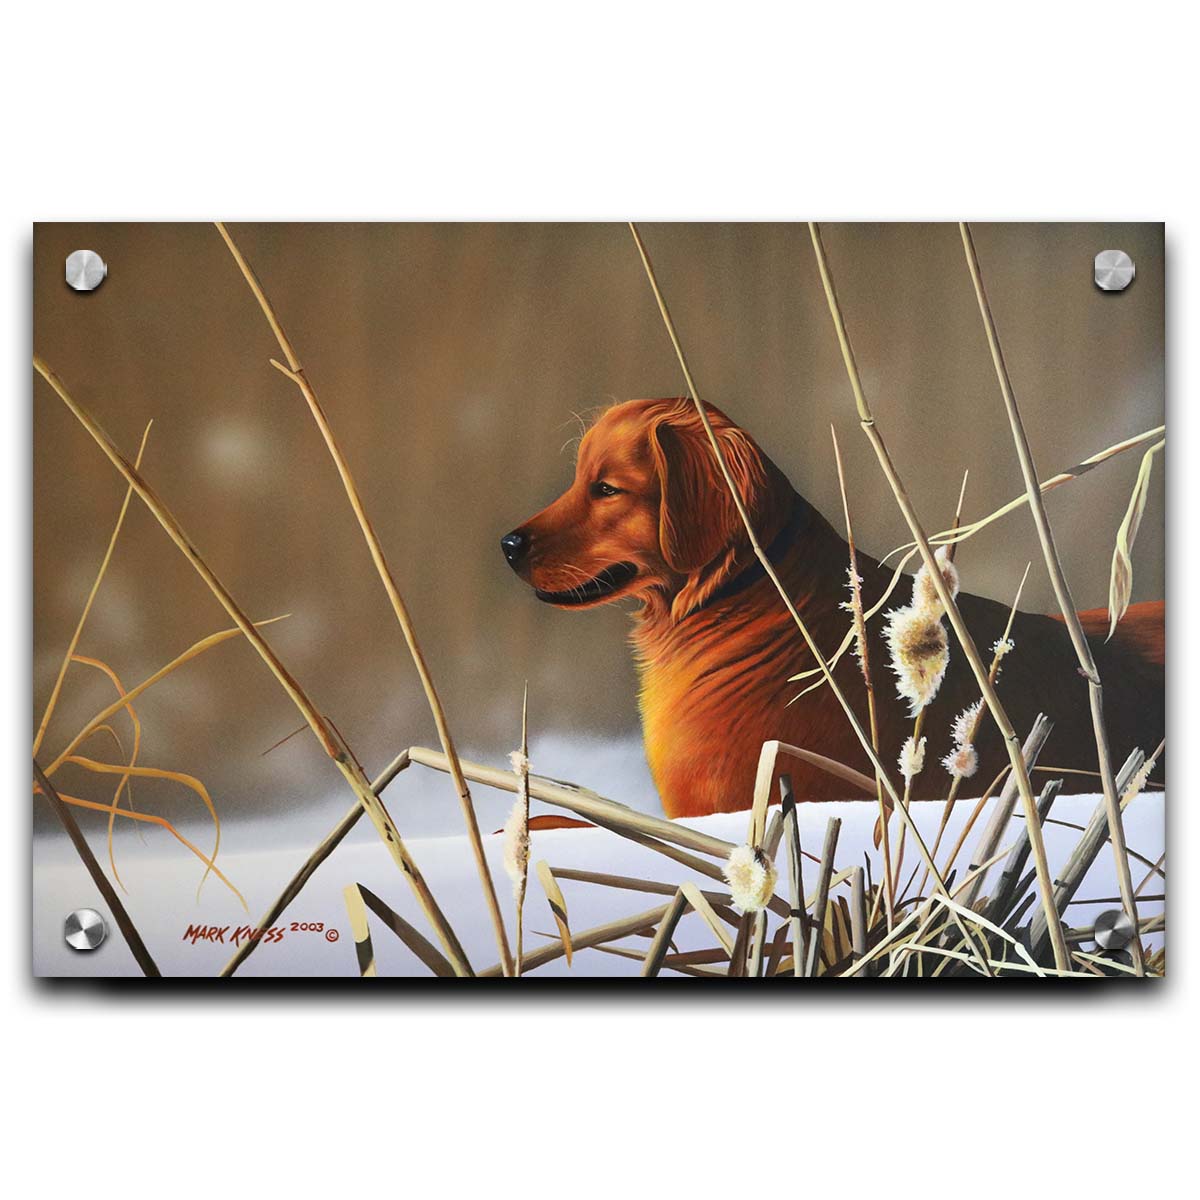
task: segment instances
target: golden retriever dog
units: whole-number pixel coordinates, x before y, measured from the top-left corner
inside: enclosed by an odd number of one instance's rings
[[[754,555],[693,403],[686,399],[631,400],[606,410],[580,442],[574,482],[560,498],[500,540],[505,558],[541,601],[563,609],[582,609],[628,598],[638,602],[632,640],[640,676],[640,707],[647,758],[667,816],[687,817],[749,808],[763,740],[776,739],[818,752],[871,775],[870,763],[836,699],[826,685],[796,699],[803,687],[788,679],[816,665],[779,596]],[[847,544],[745,432],[713,406],[707,410],[759,541],[820,647],[830,655],[847,632]],[[1098,769],[1086,686],[1062,621],[1018,612],[997,688],[1021,737],[1041,712],[1055,723],[1041,762],[1087,772]],[[1164,716],[1163,604],[1133,605],[1109,643],[1105,610],[1082,614],[1102,678],[1112,753],[1119,763],[1135,745],[1149,753],[1162,737]],[[925,769],[913,780],[915,798],[943,798],[951,780],[939,760],[952,749],[953,718],[980,698],[977,683],[950,633],[950,663],[936,697],[924,711]],[[878,618],[870,628],[881,756],[892,765],[914,727],[907,702],[895,695]],[[962,592],[957,603],[983,655],[1002,636],[1010,607]],[[801,801],[858,798],[853,787],[813,766],[789,760],[783,764]],[[998,731],[985,712],[977,740],[979,789],[985,788],[1008,759]],[[866,690],[853,655],[846,654],[835,675],[866,728]],[[893,572],[860,552],[863,598],[868,607],[882,595]],[[1099,790],[1095,776],[1066,774],[1065,790]],[[902,580],[893,594],[895,608],[908,604],[912,581]]]

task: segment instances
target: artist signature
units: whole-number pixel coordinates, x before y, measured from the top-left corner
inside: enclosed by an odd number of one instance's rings
[[[249,925],[234,926],[228,925],[189,924],[181,939],[193,945],[201,942],[227,944],[239,947],[243,942],[251,941],[266,944],[283,942],[286,934],[323,933],[326,941],[337,942],[341,934],[335,927],[326,927],[324,922],[295,921],[288,924],[261,928]]]

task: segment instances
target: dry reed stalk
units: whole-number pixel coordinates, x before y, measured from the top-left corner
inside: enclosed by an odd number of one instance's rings
[[[728,962],[728,956],[723,949],[711,947],[697,950],[670,953],[665,961],[664,965],[679,963],[690,965],[708,965]]]
[[[816,766],[832,776],[852,784],[867,795],[875,795],[876,783],[860,772],[824,755],[769,738],[761,747],[756,774],[747,840],[747,844],[758,847],[766,847],[766,820],[770,799],[771,785],[778,758],[782,754]]]
[[[1069,904],[1108,838],[1109,826],[1106,801],[1102,800],[1094,812],[1081,837],[1066,861],[1055,884],[1054,902],[1059,912]],[[1115,782],[1118,793],[1123,795],[1143,768],[1145,756],[1140,749],[1134,749],[1123,765]],[[1047,932],[1044,914],[1040,909],[1032,919],[1030,932],[1031,944],[1036,954],[1044,944]]]
[[[1140,977],[1148,974],[1144,967],[1140,971],[1131,967],[1127,967],[1110,957],[1077,951],[1072,955],[1073,960],[1084,965],[1092,963],[1102,966],[1106,971],[1121,974],[1126,974]],[[1139,922],[1139,927],[1131,945],[1136,941],[1140,941],[1141,928]],[[1155,977],[1151,972],[1151,977]]]
[[[951,529],[956,533],[960,528],[965,495],[965,491],[969,475],[969,469],[965,469],[960,487],[960,492],[956,505],[955,514]],[[953,563],[958,543],[951,541],[947,548],[947,561]]]
[[[1136,932],[1138,916],[1118,794],[1116,788],[1104,715],[1101,679],[1082,627],[1058,553],[1039,484],[1030,446],[1019,411],[983,281],[971,231],[967,222],[960,222],[959,227],[966,258],[1026,487],[1030,508],[1056,597],[1082,672],[1088,681],[1089,698],[1100,773],[1123,908],[1136,929],[1131,944],[1135,972],[1140,975],[1144,970],[1144,957],[1140,939]]]
[[[206,651],[225,641],[241,635],[242,631],[239,626],[210,635],[196,643],[141,683],[130,689],[91,718],[72,739],[67,746],[47,767],[47,774],[52,775],[78,747],[83,741],[112,716],[122,709],[131,709],[132,701],[177,669]],[[286,619],[286,614],[254,623],[258,629],[280,620]]]
[[[842,458],[835,428],[830,426],[847,535],[849,566],[849,582],[852,595],[851,608],[855,624],[859,658],[868,704],[868,724],[872,744],[877,756],[880,752],[875,691],[870,662],[869,645],[861,592],[861,580],[858,573],[857,558]],[[889,931],[894,923],[895,888],[893,876],[890,841],[890,815],[885,804],[882,781],[876,774],[875,789],[879,813],[884,875],[884,885],[881,891],[885,901],[887,926]],[[936,857],[936,846],[931,853]]]
[[[574,952],[657,927],[670,906],[664,905],[630,917],[622,918],[573,934],[572,945]],[[559,940],[531,952],[526,956],[524,965],[527,972],[565,955],[565,946]],[[478,973],[480,978],[501,978],[502,972],[500,964],[495,964]]]
[[[961,902],[961,896],[976,879],[981,877],[994,865],[1009,856],[1018,844],[1018,840],[999,847],[995,853],[978,864],[972,865],[964,874],[961,880],[957,880],[951,891],[951,898]],[[1022,834],[1025,828],[1022,824]]]
[[[832,817],[828,820],[818,875],[816,896],[813,906],[811,930],[805,967],[805,976],[811,978],[817,975],[820,962],[820,953],[834,859],[841,826],[840,818]]]
[[[701,891],[693,883],[680,884],[680,889],[689,904],[702,918],[731,958],[731,968],[735,953],[735,944],[717,913]]]
[[[686,965],[676,963],[672,955],[664,960],[663,967],[683,975],[698,978],[720,978],[725,973],[710,967]],[[600,943],[591,948],[603,953],[644,963],[646,956],[636,951],[623,947],[611,946]]]
[[[1001,964],[993,962],[992,966],[998,966],[1008,962],[1008,947],[1012,946],[1018,955],[1035,974],[1043,975],[1047,972],[1032,959],[1025,947],[1019,943],[1013,935],[1001,928],[987,916],[960,905],[960,911],[971,921],[976,924],[983,930],[999,938],[1004,957]],[[946,949],[959,950],[962,945],[961,940],[957,946],[947,947],[943,934],[941,943],[937,946],[929,945],[925,947],[936,953]],[[1007,847],[986,863],[984,869],[993,862],[1005,857],[1011,849]],[[949,961],[945,961],[934,972],[934,976],[941,975],[949,965]],[[1027,886],[1033,880],[1033,871],[1025,877],[1022,887]],[[936,903],[944,906],[948,903],[941,896],[933,898]]]
[[[564,867],[550,867],[554,876],[557,880],[582,882],[617,889],[672,896],[678,888],[678,884]],[[730,893],[703,890],[702,893],[714,907],[728,907],[733,903]]]
[[[471,968],[467,957],[385,808],[373,792],[360,764],[331,722],[320,713],[202,557],[179,523],[90,413],[71,397],[64,384],[39,356],[34,355],[34,365],[121,474],[126,479],[274,675],[368,813],[397,866],[401,869],[458,973],[469,976]]]
[[[931,905],[922,924],[912,937],[906,941],[899,940],[888,949],[889,965],[880,973],[882,978],[908,977],[911,960],[915,958],[917,978],[924,978],[923,967],[924,961],[922,956],[925,950],[932,948],[937,939],[943,937],[949,932],[950,926],[948,921],[941,920],[945,916]],[[964,961],[955,953],[955,961]],[[971,967],[977,971],[977,966],[972,960]],[[948,957],[944,965],[951,965]],[[939,919],[941,923],[931,928]]]
[[[1003,635],[993,647],[993,658],[988,671],[989,679],[994,686],[999,674],[1001,662],[1007,652],[1005,648],[1008,643],[1021,595],[1032,564],[1028,562],[1016,592]],[[932,851],[935,861],[945,829],[953,812],[961,786],[963,776],[957,775],[953,778],[942,812]],[[983,716],[983,709],[979,708],[972,719],[966,740],[972,743],[976,740]],[[924,887],[926,880],[924,875],[917,886],[918,895]],[[1030,763],[1030,770],[1036,769]]]
[[[354,942],[360,978],[377,977],[377,969],[364,900],[357,884],[350,884],[343,887],[343,897],[351,929],[351,935]]]
[[[206,637],[132,690],[126,691],[116,673],[102,661],[74,654],[70,661],[96,667],[109,678],[118,694],[119,698],[86,723],[59,755],[50,762],[46,769],[47,776],[53,776],[64,763],[78,760],[73,752],[96,731],[111,728],[105,724],[106,719],[123,708],[127,710],[134,729],[133,750],[128,763],[118,773],[120,777],[110,805],[107,834],[108,853],[114,877],[124,889],[116,866],[113,845],[113,833],[122,789],[127,789],[130,800],[131,815],[140,821],[145,814],[134,814],[129,779],[132,774],[145,773],[135,769],[141,740],[141,724],[132,703],[139,695],[178,667],[224,640],[241,634],[240,629],[236,628]],[[219,847],[219,819],[202,787],[198,790],[208,807],[217,830],[217,841],[212,860],[200,854],[208,870],[216,870],[213,864]],[[183,844],[195,852],[194,847],[168,822],[158,822]],[[257,623],[260,627],[285,618],[278,617]],[[217,871],[218,876],[241,898],[240,893]],[[65,798],[69,804],[76,804],[75,798]],[[97,769],[97,764],[84,763],[91,769]],[[166,773],[168,778],[179,778],[171,773]]]
[[[783,958],[791,949],[791,943],[787,940],[791,925],[787,922],[783,922],[777,927],[775,935],[771,940],[770,951],[764,970],[766,976],[772,977],[780,971]]]
[[[594,818],[596,826],[624,839],[670,859],[708,878],[723,884],[727,882],[722,868],[670,844],[637,832],[631,829],[610,824],[603,820]]]
[[[762,977],[763,959],[767,919],[765,909],[752,914],[753,928],[751,934],[751,947],[747,964],[747,976],[754,978]]]
[[[477,820],[467,783],[459,767],[456,750],[443,707],[419,643],[411,617],[383,552],[382,546],[366,512],[349,466],[313,389],[272,305],[252,268],[222,222],[215,222],[216,226],[262,310],[287,361],[285,366],[272,358],[271,364],[295,384],[304,398],[337,470],[375,567],[392,607],[418,674],[436,725],[440,744],[449,761],[451,777],[458,795],[478,873],[485,897],[505,974],[512,974],[512,957],[494,884],[487,864]]]
[[[1161,873],[1161,869],[1165,861],[1166,854],[1165,849],[1144,877],[1135,890],[1135,894],[1140,896],[1147,885],[1156,874]]]
[[[1115,456],[1159,436],[1165,428],[1160,426],[1107,448],[1039,485],[1043,494],[1076,478]],[[985,517],[961,527],[956,533],[952,528],[930,536],[930,543],[937,547],[957,545],[997,520],[1027,503],[1028,495],[1023,494]],[[905,568],[918,552],[916,544],[910,542],[891,551],[881,559],[882,564],[898,552],[902,555],[885,590],[873,606],[864,612],[866,622],[880,613],[903,577]],[[853,624],[828,660],[830,667],[836,667],[855,641]],[[790,677],[790,681],[800,681],[822,674],[818,666]],[[816,688],[825,685],[823,677],[799,693],[789,704]]]
[[[364,815],[364,807],[357,802],[309,856],[273,903],[256,923],[256,929],[270,929],[294,900],[319,866],[324,862]],[[370,785],[377,796],[386,789],[395,777],[409,765],[408,752],[403,750]],[[257,947],[258,939],[244,941],[218,975],[223,978],[232,976]]]
[[[865,899],[865,874],[862,867],[856,867],[851,877],[851,895],[850,906],[852,926],[852,948],[855,961],[865,955],[867,948],[867,919]]]
[[[932,902],[932,898],[923,900],[921,906],[906,916],[898,917],[896,924],[891,932],[887,934],[860,959],[843,971],[841,977],[848,978],[864,972],[869,966],[884,955],[893,953],[902,938],[913,925],[921,918],[928,917]]]
[[[810,221],[809,228],[829,308],[835,327],[862,428],[871,444],[920,552],[924,564],[990,711],[1003,736],[1022,799],[1042,897],[1048,912],[1053,912],[1052,882],[1041,829],[1037,822],[1035,801],[1017,735],[984,666],[971,634],[943,577],[932,548],[880,433],[866,399],[817,224]],[[1070,959],[1060,925],[1055,921],[1050,931],[1057,968],[1069,969]],[[944,895],[944,886],[938,890]]]
[[[1165,928],[1165,913],[1140,919],[1139,925],[1141,933],[1150,933],[1159,931]],[[1090,926],[1071,930],[1068,935],[1068,940],[1074,943],[1084,942],[1095,938],[1096,926]]]
[[[375,976],[378,972],[367,919],[367,910],[373,912],[436,977],[454,978],[455,972],[446,958],[414,927],[362,884],[351,884],[342,890],[350,918],[360,967],[360,975]]]
[[[852,708],[773,565],[762,547],[713,428],[703,401],[696,388],[683,349],[642,238],[635,224],[629,221],[629,227],[685,381],[726,486],[746,533],[754,554],[785,605],[830,689],[836,698],[853,730],[894,805],[899,804],[899,795],[861,723]],[[945,884],[929,856],[928,848],[907,811],[902,809],[905,824],[911,830],[922,857],[928,864],[936,886],[945,894]],[[969,931],[962,925],[962,931],[969,943],[974,944]]]
[[[799,831],[798,816],[790,776],[784,775],[780,778],[781,806],[784,816],[784,837],[787,855],[790,908],[788,919],[791,929],[793,969],[794,977],[803,978],[808,949],[809,926],[805,898],[802,864],[803,854]]]
[[[34,738],[32,754],[36,756],[55,708],[68,670],[93,604],[114,552],[134,490],[127,487],[117,518],[104,555],[65,654],[45,709]],[[146,425],[134,464],[136,469],[140,467],[148,436],[153,422]]]
[[[687,908],[687,902],[682,890],[678,889],[674,892],[673,898],[656,930],[654,938],[644,960],[641,973],[644,978],[657,976],[670,946],[675,929]]]
[[[198,795],[204,804],[215,826],[214,850],[207,862],[205,873],[197,890],[197,900],[209,873],[213,870],[220,846],[220,824],[215,807],[206,788],[200,780],[185,773],[124,763],[116,764],[102,762],[79,755],[72,755],[66,761],[93,773],[121,776],[122,781],[127,781],[130,776],[172,781],[179,783]],[[110,826],[117,813],[117,795],[108,807],[110,814]]]
[[[1107,640],[1111,639],[1128,608],[1131,599],[1133,579],[1132,552],[1148,497],[1154,456],[1165,448],[1166,443],[1164,438],[1147,450],[1143,457],[1129,505],[1117,532],[1112,559],[1109,600],[1110,625]]]
[[[753,914],[745,911],[739,915],[735,912],[735,921],[733,927],[735,931],[733,947],[726,976],[732,978],[744,978],[746,974],[747,957],[750,950],[750,942],[753,924]]]
[[[978,799],[975,806],[965,823],[947,858],[943,871],[948,878],[953,872],[954,865],[968,838],[984,809],[996,791],[1007,779],[1010,773],[1010,767],[1006,765],[998,773]]]
[[[1038,491],[1043,495],[1083,475],[1117,455],[1159,438],[1165,431],[1165,426],[1159,426],[1114,444],[1085,459],[1080,463],[1038,484]],[[936,546],[960,544],[991,524],[1028,503],[1029,495],[1025,492],[984,517],[969,523],[957,530],[949,529],[931,535],[930,542]],[[916,550],[916,543],[910,542],[889,552],[883,561],[897,553],[908,553]]]
[[[164,829],[196,857],[232,892],[244,909],[248,912],[248,908],[242,894],[207,855],[185,837],[167,820],[154,814],[144,813],[131,808],[127,811],[115,807],[112,802],[104,803],[76,797],[60,791],[58,796],[65,804],[111,815],[114,811],[123,819],[139,823],[152,824]]]
[[[723,884],[727,883],[724,872],[721,868],[667,843],[640,833],[626,825],[620,825],[593,815],[596,826],[672,860],[698,873]],[[766,907],[782,918],[786,918],[789,910],[787,904],[779,897],[772,895]],[[601,799],[592,794],[595,799]],[[533,794],[537,796],[536,789]]]
[[[528,684],[526,680],[523,692],[522,715],[522,730],[518,798],[521,808],[525,841],[528,847],[530,807],[528,745]],[[517,885],[516,898],[516,947],[513,974],[520,978],[523,949],[523,912],[528,880],[528,849],[524,869]]]
[[[118,781],[113,797],[106,834],[108,856],[114,879],[123,891],[127,891],[120,877],[115,860],[114,833],[118,808],[122,791],[127,791],[131,810],[133,806],[130,773],[123,773]],[[132,750],[128,758],[128,766],[131,770],[137,763],[141,747],[142,724],[132,704],[126,705],[133,732]],[[98,667],[112,682],[119,697],[125,697],[126,691],[117,674],[106,663],[73,653],[70,661]],[[117,745],[120,758],[125,759],[124,748],[114,729],[106,724],[97,727],[96,731],[108,729]],[[214,822],[219,823],[214,812]]]
[[[764,853],[773,862],[777,854],[782,839],[783,829],[783,814],[781,808],[777,808],[773,814],[767,829],[763,844]]]
[[[1023,876],[1029,852],[1029,845],[1026,833],[1023,828],[1016,840],[1002,869],[995,888],[984,911],[984,915],[997,923],[1004,921],[1022,891],[1019,884]],[[1062,787],[1062,779],[1052,779],[1045,784],[1037,800],[1038,821],[1043,824]],[[1061,912],[1066,907],[1056,900]]]
[[[528,781],[532,798],[566,809],[586,819],[596,821],[623,833],[628,830],[722,859],[727,859],[735,844],[691,829],[686,826],[634,810],[586,790],[575,788],[532,775]],[[473,782],[514,793],[519,785],[513,771],[488,767],[462,758],[461,768],[466,777]],[[413,746],[408,752],[413,762],[440,771],[449,770],[447,756],[429,748]]]
[[[888,882],[893,894],[899,883],[899,878],[903,864],[907,827],[907,823],[902,827],[898,843],[894,868],[894,878]],[[922,734],[925,716],[924,706],[917,714],[914,723],[911,739],[913,743],[919,745],[923,738]],[[900,803],[904,813],[908,815],[911,796],[912,777],[906,777],[903,792]],[[930,861],[934,861],[930,852]]]
[[[570,929],[566,902],[550,867],[544,860],[539,860],[535,866],[535,872],[541,885],[559,933],[565,952],[568,966],[572,965],[573,953],[573,942]]]
[[[700,978],[721,978],[724,972],[705,966],[692,965],[678,962],[678,956],[669,955],[663,960],[662,967],[684,975]],[[591,948],[603,953],[639,962],[645,965],[648,955],[625,947],[613,946],[601,942]]]
[[[993,809],[989,820],[975,848],[970,866],[972,870],[979,864],[993,855],[1000,844],[1016,806],[1019,784],[1011,771]],[[1041,752],[1053,728],[1053,722],[1039,713],[1022,747],[1021,753],[1022,761],[1028,768]],[[963,899],[964,906],[972,907],[983,879],[978,877],[972,887],[968,889]],[[1040,834],[1042,824],[1038,821],[1037,826]]]
[[[115,890],[104,874],[72,814],[35,759],[33,763],[33,776],[69,837],[89,875],[109,908],[135,960],[145,976],[152,978],[161,978],[161,973]]]

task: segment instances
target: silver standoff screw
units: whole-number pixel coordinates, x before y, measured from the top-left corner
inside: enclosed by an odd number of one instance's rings
[[[1128,254],[1120,250],[1105,250],[1096,255],[1094,262],[1094,278],[1097,287],[1104,291],[1112,292],[1125,290],[1136,276],[1136,267]]]
[[[97,949],[104,941],[107,935],[106,923],[101,915],[93,909],[83,908],[69,914],[64,923],[64,939],[69,946],[78,951],[89,951]]]
[[[1133,938],[1133,923],[1123,910],[1109,910],[1098,915],[1096,919],[1094,939],[1097,946],[1103,950],[1118,951],[1123,950]]]
[[[76,291],[87,292],[97,289],[107,276],[107,266],[103,259],[93,250],[83,249],[72,252],[65,261],[65,278],[68,285]]]

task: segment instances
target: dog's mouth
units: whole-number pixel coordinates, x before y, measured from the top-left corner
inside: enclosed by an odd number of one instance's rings
[[[590,580],[564,591],[550,592],[535,588],[536,597],[544,602],[560,606],[577,606],[589,604],[613,595],[626,585],[638,574],[638,566],[629,562],[622,562],[608,567]]]

